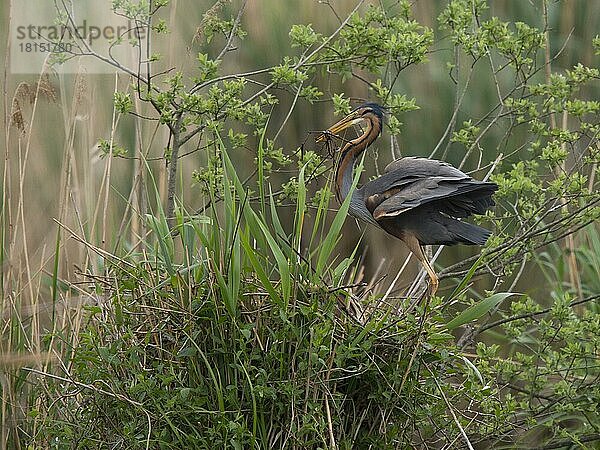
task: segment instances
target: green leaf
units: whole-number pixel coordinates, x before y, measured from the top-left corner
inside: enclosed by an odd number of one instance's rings
[[[478,303],[469,307],[445,325],[450,331],[464,324],[477,320],[508,297],[514,295],[522,295],[518,293],[505,292],[494,294]]]
[[[465,276],[452,292],[448,298],[448,300],[452,300],[458,295],[459,295],[469,282],[474,275],[476,270],[480,265],[484,258],[484,254],[481,254],[477,260],[474,263]]]

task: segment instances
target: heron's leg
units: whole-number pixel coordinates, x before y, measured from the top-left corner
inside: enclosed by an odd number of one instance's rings
[[[424,253],[421,245],[417,238],[413,235],[405,235],[403,240],[407,245],[412,252],[417,258],[421,263],[428,275],[430,279],[429,287],[428,290],[429,296],[435,295],[437,291],[439,283],[439,280],[435,272]]]
[[[433,268],[429,262],[427,257],[424,256],[423,260],[421,261],[430,278],[429,293],[430,297],[431,296],[435,295],[438,289],[439,283],[439,279]]]

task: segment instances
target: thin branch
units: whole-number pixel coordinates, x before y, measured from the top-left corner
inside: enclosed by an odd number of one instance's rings
[[[424,365],[431,375],[452,417],[454,422],[459,430],[460,433],[466,445],[469,450],[474,450],[472,445],[465,431],[457,417],[454,411],[453,407],[448,400],[434,373],[428,366],[425,362]]]
[[[217,61],[221,59],[225,54],[227,52],[231,49],[231,44],[238,28],[241,22],[241,19],[246,6],[248,0],[244,0],[244,1],[239,10],[228,37],[227,41],[225,45],[219,54],[216,59]]]
[[[476,334],[479,334],[489,329],[515,321],[524,319],[528,319],[547,314],[552,311],[552,308],[546,308],[536,312],[526,313],[514,316],[509,317],[499,320],[487,325],[483,326],[476,331]],[[570,302],[569,307],[572,308],[572,307],[594,301],[600,300],[600,294],[582,299]]]
[[[546,445],[532,448],[534,450],[546,450],[555,449],[570,448],[575,445],[591,442],[600,441],[600,433],[596,433],[588,435],[580,436],[574,438],[570,438],[559,441],[556,441]]]

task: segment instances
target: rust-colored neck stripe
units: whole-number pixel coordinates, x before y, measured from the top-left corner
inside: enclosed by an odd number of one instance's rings
[[[344,178],[348,171],[350,172],[350,181],[352,178],[352,173],[355,161],[358,157],[379,135],[381,131],[381,125],[380,121],[375,119],[373,114],[365,114],[366,128],[364,133],[356,138],[347,142],[340,151],[341,155],[338,161],[336,171],[336,194],[338,201],[342,202],[345,196],[343,192],[343,188]]]

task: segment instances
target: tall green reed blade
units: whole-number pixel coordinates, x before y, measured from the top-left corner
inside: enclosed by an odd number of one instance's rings
[[[251,378],[246,368],[243,360],[236,354],[236,361],[239,366],[242,370],[248,384],[250,391],[250,395],[252,403],[252,432],[250,444],[250,448],[253,449],[256,447],[256,441],[258,422],[258,411],[257,402],[254,390],[254,386]]]
[[[269,196],[270,216],[272,225],[274,228],[277,235],[287,240],[287,237],[282,225],[277,211],[276,204],[273,194],[269,187]]]
[[[260,135],[259,140],[257,152],[257,171],[258,179],[257,179],[261,212],[264,218],[265,212],[265,192],[264,187],[265,183],[264,172],[264,150],[265,136],[269,121],[270,117],[269,115]]]
[[[514,295],[521,295],[523,294],[508,292],[503,292],[499,293],[496,293],[477,303],[471,306],[462,312],[446,324],[446,328],[452,330],[460,326],[478,319],[495,307],[508,297]]]
[[[246,232],[241,235],[241,243],[245,251],[246,256],[250,262],[263,287],[274,301],[278,304],[283,306],[284,304],[281,297],[270,280],[267,274],[268,267],[265,269],[259,260],[256,250],[251,247],[249,233]]]
[[[270,218],[270,223],[274,229],[275,234],[274,236],[279,244],[284,254],[286,254],[289,261],[297,261],[301,258],[296,249],[295,248],[299,249],[300,241],[294,237],[297,233],[291,237],[287,235],[281,223],[279,216],[275,199],[271,191],[270,191],[269,196]],[[295,218],[299,218],[303,216],[295,214]],[[297,228],[296,224],[298,220],[295,220],[295,229]],[[306,211],[306,206],[304,206],[302,210]],[[297,242],[296,247],[294,247],[294,242]],[[298,263],[294,265],[298,267]],[[304,200],[304,205],[306,205]]]
[[[470,281],[474,275],[477,269],[481,264],[483,260],[485,255],[482,253],[479,257],[474,263],[458,285],[457,285],[448,298],[448,300],[453,300],[456,296],[460,294]]]
[[[359,248],[361,242],[363,234],[354,248],[351,254],[347,257],[342,260],[334,269],[332,275],[333,280],[335,285],[338,285],[345,278],[349,268],[350,268],[354,261]]]
[[[195,338],[183,330],[184,333],[202,359],[209,374],[209,378],[212,382],[217,399],[217,404],[220,412],[225,413],[225,397],[223,385],[218,368],[214,366],[214,361],[210,361],[203,350],[198,344]]]
[[[254,236],[262,235],[266,241],[266,246],[265,250],[269,250],[273,255],[276,261],[277,267],[280,277],[282,289],[282,301],[285,307],[288,305],[291,294],[291,276],[288,258],[277,241],[269,230],[263,218],[259,217],[249,205],[244,208],[244,214],[248,227]],[[235,188],[239,196],[245,196],[246,192],[232,164],[227,152],[223,151],[222,153],[224,172]],[[250,247],[244,248],[249,249],[254,252]]]
[[[306,164],[299,170],[297,196],[297,203],[295,213],[295,222],[293,240],[294,249],[300,254],[300,250],[306,207],[306,193],[305,170],[307,166]]]
[[[234,231],[237,217],[236,208],[236,200],[231,191],[231,185],[228,171],[223,171],[223,191],[224,219],[225,243],[224,248],[229,250],[232,243],[231,241],[234,236]],[[221,147],[221,153],[223,159],[227,149]],[[226,261],[226,255],[224,255],[224,261]]]
[[[224,248],[227,252],[224,259],[227,282],[224,287],[226,291],[226,304],[230,314],[235,315],[237,312],[237,302],[240,288],[241,278],[241,269],[242,263],[241,258],[239,232],[240,223],[244,207],[245,199],[238,212],[236,199],[232,192],[232,186],[230,182],[228,170],[223,172],[223,183],[225,214],[225,234],[226,240]],[[222,148],[221,154],[226,156],[226,150]],[[247,196],[244,191],[244,198]]]
[[[266,239],[276,261],[278,270],[280,277],[282,289],[282,295],[283,305],[286,309],[291,295],[292,278],[291,276],[289,262],[285,255],[265,224],[261,220],[257,218],[257,222],[262,232]],[[252,211],[254,215],[256,214]]]
[[[197,234],[195,225],[200,223],[211,224],[210,218],[204,215],[198,216],[193,216],[182,207],[178,211],[177,221],[184,253],[184,269],[189,268],[186,273],[189,285],[193,281],[199,282],[205,268],[204,262],[197,257]],[[199,268],[201,270],[195,270]]]
[[[159,190],[153,177],[148,163],[144,159],[144,162],[150,175],[150,180],[154,189],[154,192],[157,208],[156,214],[146,214],[145,217],[147,226],[152,230],[157,239],[158,251],[157,255],[164,264],[168,274],[173,278],[176,274],[176,270],[173,262],[174,252],[174,246],[173,237],[169,228],[168,222],[162,206]]]
[[[276,240],[282,252],[287,258],[291,265],[297,269],[300,269],[300,264],[294,264],[293,261],[299,262],[301,258],[300,253],[300,240],[297,240],[293,235],[290,237],[285,233],[278,214],[275,199],[270,191],[269,201],[270,213],[270,223],[274,229],[274,234],[273,236]],[[294,248],[294,242],[297,242],[296,246]]]
[[[226,151],[223,143],[219,135],[217,133],[217,140],[222,149],[221,154],[223,165],[224,173],[227,177],[228,182],[230,186],[230,190],[228,195],[231,195],[231,186],[234,188],[236,193],[239,198],[246,198],[248,192],[239,178],[230,158]],[[260,230],[256,222],[258,216],[255,214],[251,214],[252,208],[248,206],[244,208],[242,212],[247,224],[253,232],[255,239],[260,240]],[[261,243],[266,245],[266,241]]]
[[[316,271],[317,275],[321,276],[322,275],[334,249],[341,237],[340,233],[343,225],[348,214],[351,198],[358,183],[363,166],[364,154],[363,158],[357,168],[355,173],[350,191],[337,212],[332,222],[324,241],[320,244],[318,253]]]
[[[206,256],[200,256],[200,261],[198,264],[199,270],[196,277],[196,281],[200,281],[198,275],[202,274],[205,278],[210,271],[209,267],[213,264],[214,266],[214,260],[213,255],[215,254],[211,245],[211,239],[203,229],[203,225],[207,226],[212,230],[219,226],[210,218],[205,216],[201,216],[195,220],[190,221],[189,223],[193,230],[195,235],[200,240],[201,254]]]
[[[146,221],[149,227],[157,237],[158,255],[163,263],[169,275],[172,277],[176,276],[176,270],[173,263],[174,249],[174,243],[165,215],[160,210],[158,217],[154,216],[150,214],[146,214]]]
[[[312,231],[309,244],[309,248],[313,249],[313,244],[317,234],[320,228],[321,222],[326,216],[329,207],[330,199],[328,195],[322,195],[319,200],[317,207]],[[331,177],[328,177],[325,187],[326,191],[331,193]]]

